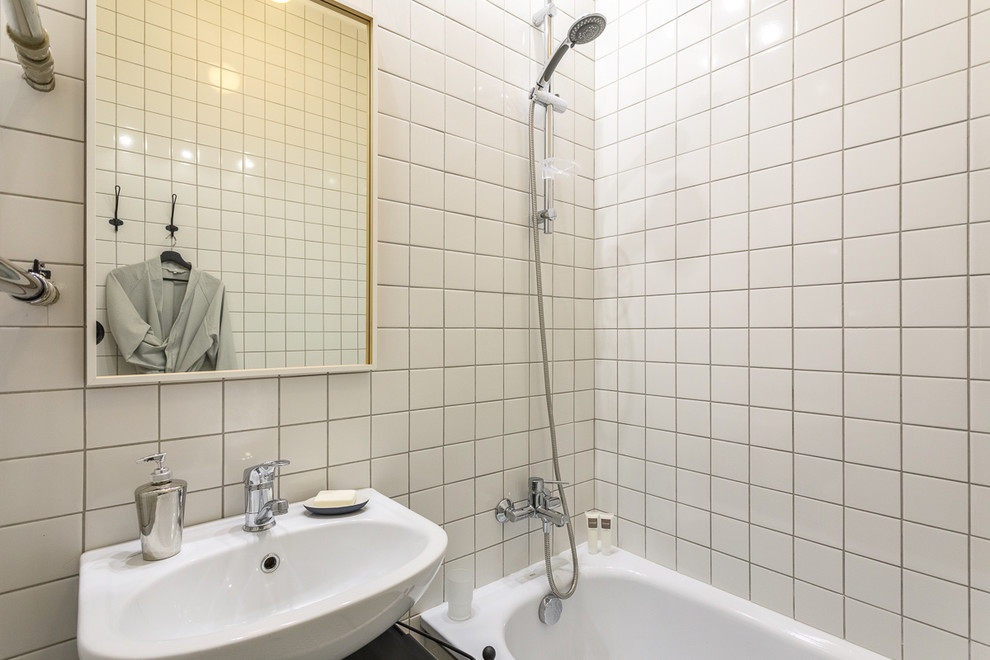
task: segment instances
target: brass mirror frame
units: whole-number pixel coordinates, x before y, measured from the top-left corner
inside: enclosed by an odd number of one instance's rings
[[[93,387],[214,381],[240,379],[364,372],[373,370],[377,361],[376,331],[377,327],[377,298],[374,294],[377,277],[377,226],[374,220],[377,215],[377,145],[378,127],[377,88],[377,58],[375,46],[375,19],[341,0],[304,0],[328,6],[368,25],[370,73],[367,175],[367,225],[366,340],[366,362],[362,364],[301,367],[280,367],[238,370],[99,376],[97,372],[97,330],[96,287],[95,192],[96,21],[98,0],[86,0],[87,19],[85,23],[86,49],[85,119],[86,153],[85,239],[86,243],[85,292],[85,369],[87,386]]]

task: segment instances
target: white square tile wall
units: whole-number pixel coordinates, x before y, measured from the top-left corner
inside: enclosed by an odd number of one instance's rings
[[[597,8],[611,20],[604,36],[563,64],[557,78],[573,109],[558,120],[558,152],[583,162],[584,176],[558,184],[558,233],[546,243],[561,438],[576,511],[595,505],[618,512],[620,545],[894,658],[990,658],[990,524],[990,414],[990,175],[986,126],[990,108],[990,5],[982,0],[933,4],[920,0],[561,2],[563,20]],[[130,493],[146,476],[122,467],[139,452],[161,448],[193,485],[187,515],[193,523],[239,512],[238,472],[248,455],[292,459],[280,488],[292,500],[325,486],[373,485],[447,527],[452,565],[473,565],[480,585],[539,557],[539,538],[492,524],[489,500],[524,489],[526,475],[546,466],[525,221],[525,98],[541,50],[522,3],[360,2],[358,8],[376,16],[379,102],[379,284],[381,368],[372,374],[84,390],[82,349],[84,2],[41,2],[56,53],[58,85],[50,96],[27,89],[6,38],[0,38],[0,242],[8,259],[46,258],[73,297],[39,314],[0,300],[0,417],[3,421],[0,494],[37,503],[0,520],[0,544],[13,568],[0,581],[0,608],[25,614],[0,624],[1,657],[74,658],[76,559],[81,550],[135,537]],[[433,587],[423,605],[441,601],[441,587]],[[25,173],[51,171],[44,184]]]
[[[597,0],[613,34],[596,48],[596,310],[596,506],[619,513],[619,544],[676,569],[894,658],[990,658],[983,556],[987,551],[985,446],[989,405],[990,222],[989,172],[990,4],[909,0],[644,1]],[[647,312],[618,326],[606,310],[646,308]],[[607,439],[646,434],[645,451]],[[646,373],[646,379],[604,378],[603,373]],[[645,145],[645,153],[622,155],[626,144]],[[621,245],[646,245],[645,252],[621,254]],[[636,108],[646,108],[645,123],[630,120]]]
[[[175,473],[191,483],[186,515],[189,525],[239,513],[243,499],[240,477],[245,462],[283,457],[293,461],[280,479],[281,495],[298,502],[321,488],[373,486],[446,527],[450,565],[473,567],[479,586],[542,557],[542,533],[531,537],[525,525],[503,529],[490,513],[499,498],[524,494],[527,475],[550,472],[539,375],[526,197],[526,95],[540,64],[539,32],[528,26],[530,8],[523,3],[354,1],[354,8],[375,17],[378,104],[379,364],[375,372],[211,383],[85,389],[83,368],[84,102],[84,74],[85,0],[41,0],[42,18],[51,34],[58,80],[49,96],[27,88],[7,37],[0,36],[0,240],[3,256],[22,263],[45,258],[63,287],[63,300],[44,311],[1,298],[0,314],[0,496],[26,504],[0,516],[0,546],[8,561],[0,579],[0,612],[17,614],[0,620],[0,658],[73,659],[78,556],[83,550],[137,538],[132,490],[147,480],[147,471],[132,460],[155,450],[167,451]],[[558,120],[557,154],[580,161],[583,175],[557,184],[557,234],[543,239],[552,351],[562,467],[575,513],[590,508],[594,502],[593,48],[575,50],[557,72],[557,90],[571,99],[571,110]],[[143,166],[142,193],[127,200],[126,218],[156,224],[167,210],[173,174],[198,177],[180,160],[159,156],[197,133],[168,134],[165,120],[150,116],[143,133],[149,153],[112,149],[113,131],[100,130],[101,155]],[[219,206],[201,207],[198,218],[214,225],[179,230],[179,247],[202,263],[213,257],[226,280],[224,222],[238,218]],[[172,109],[194,110],[196,76],[172,71]],[[188,20],[187,2],[127,2],[114,3],[120,11],[168,12],[175,21]],[[211,4],[223,17],[267,6],[269,12],[294,11],[262,0],[220,0]],[[208,165],[219,194],[232,172],[221,136]],[[562,2],[558,25],[594,9],[590,0]],[[203,85],[211,100],[208,129],[225,110],[219,89]],[[230,268],[232,282],[268,273],[245,268]],[[442,602],[441,578],[418,607]],[[127,71],[159,80],[154,68],[131,66]],[[234,190],[244,201],[245,219],[253,215],[251,195]],[[156,180],[168,183],[162,195],[148,193]],[[242,240],[265,241],[264,226]],[[202,29],[215,31],[219,23],[206,21]]]

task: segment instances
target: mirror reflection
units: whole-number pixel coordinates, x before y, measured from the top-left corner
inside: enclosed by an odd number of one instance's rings
[[[319,0],[201,0],[132,2],[99,0],[96,27],[93,235],[95,243],[96,316],[107,332],[97,348],[97,375],[360,364],[368,362],[370,183],[370,21],[339,6]]]

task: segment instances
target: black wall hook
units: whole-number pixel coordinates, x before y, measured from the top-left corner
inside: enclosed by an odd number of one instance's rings
[[[108,221],[114,228],[114,232],[118,231],[123,222],[118,216],[119,203],[121,187],[119,185],[115,185],[115,197],[114,214],[113,218]]]
[[[179,229],[174,223],[174,217],[175,209],[177,198],[177,194],[172,194],[172,203],[170,219],[170,224],[166,226],[166,229],[170,234],[173,241],[175,240],[175,234]]]

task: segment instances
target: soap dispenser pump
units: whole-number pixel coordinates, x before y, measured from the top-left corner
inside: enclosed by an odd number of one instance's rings
[[[135,491],[135,496],[143,559],[148,560],[161,560],[177,554],[181,548],[184,509],[187,481],[172,478],[171,472],[164,464],[166,453],[162,452],[142,458],[135,462],[156,462],[157,466],[151,475],[151,482],[138,487]]]

